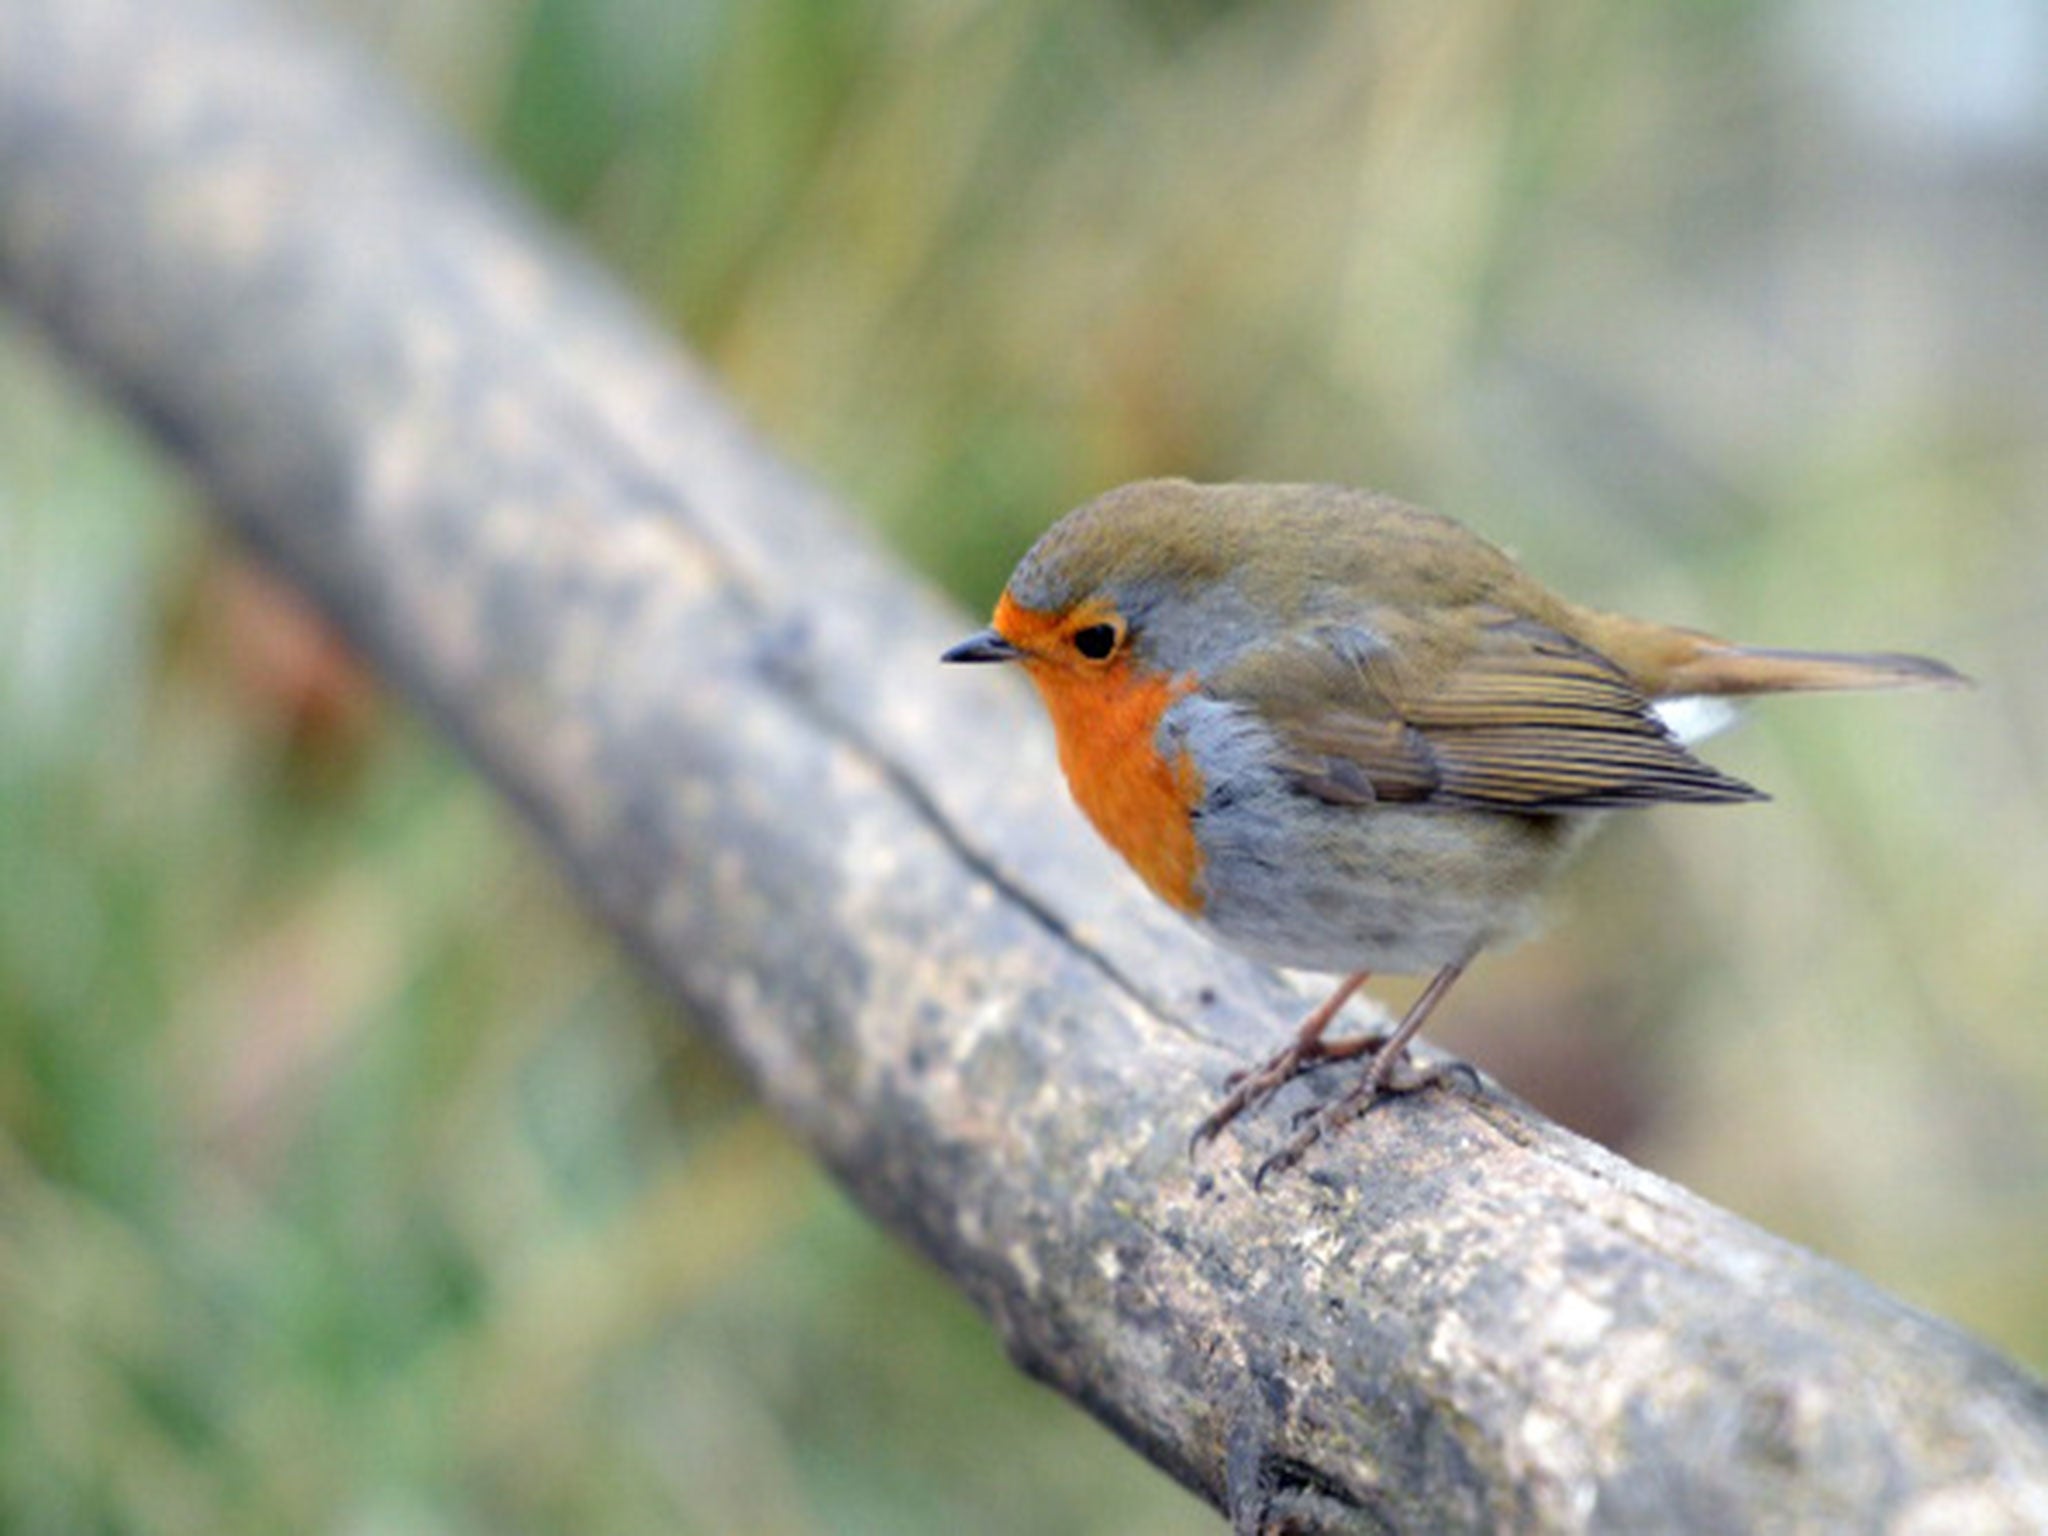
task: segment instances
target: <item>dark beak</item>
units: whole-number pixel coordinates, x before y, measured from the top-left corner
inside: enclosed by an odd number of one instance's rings
[[[993,629],[986,629],[958,643],[943,653],[939,660],[946,663],[978,663],[1008,662],[1020,659],[1022,652]]]

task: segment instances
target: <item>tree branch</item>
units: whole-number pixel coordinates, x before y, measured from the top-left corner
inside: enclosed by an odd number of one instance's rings
[[[194,464],[229,518],[345,626],[518,801],[619,932],[744,1064],[767,1097],[875,1214],[939,1263],[997,1323],[1016,1358],[1250,1530],[2048,1530],[2048,1393],[2013,1365],[1859,1281],[1550,1126],[1503,1096],[1426,1095],[1379,1112],[1260,1200],[1247,1175],[1286,1132],[1286,1100],[1190,1166],[1185,1139],[1227,1069],[1269,1046],[1297,1003],[1268,977],[1219,957],[1135,894],[1063,803],[1044,730],[1027,700],[934,664],[961,623],[874,554],[812,487],[778,464],[649,323],[352,62],[229,0],[0,0],[0,268],[13,293]]]

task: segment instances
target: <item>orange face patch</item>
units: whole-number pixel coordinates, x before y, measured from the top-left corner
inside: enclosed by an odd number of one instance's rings
[[[1200,773],[1184,751],[1170,761],[1157,751],[1156,729],[1167,707],[1194,687],[1193,679],[1138,669],[1124,653],[1103,662],[1088,662],[1072,651],[1070,636],[1107,616],[1084,608],[1065,615],[1046,615],[1017,606],[1006,594],[996,609],[994,628],[1024,653],[1023,664],[1042,697],[1054,726],[1061,765],[1075,800],[1104,839],[1117,850],[1155,893],[1182,911],[1197,912],[1201,904],[1196,887],[1202,861],[1189,814],[1204,793]]]

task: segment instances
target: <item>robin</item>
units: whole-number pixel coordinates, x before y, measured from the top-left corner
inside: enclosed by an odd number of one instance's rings
[[[1259,1184],[1380,1099],[1440,1080],[1409,1061],[1405,1050],[1477,954],[1527,933],[1541,889],[1603,812],[1669,802],[1720,804],[1763,800],[1761,792],[1695,757],[1687,744],[1728,713],[1726,699],[1772,692],[1965,684],[1959,672],[1924,656],[1769,650],[1579,606],[1542,587],[1494,546],[1449,519],[1370,492],[1320,485],[1208,485],[1162,479],[1122,486],[1070,512],[1038,539],[1013,571],[988,628],[944,652],[943,661],[1021,664],[1053,720],[1062,768],[1078,806],[1153,892],[1221,943],[1265,962],[1344,978],[1270,1061],[1235,1075],[1191,1143],[1198,1147],[1305,1069],[1365,1056],[1360,1076],[1257,1172]],[[1433,973],[1425,989],[1391,1032],[1333,1041],[1325,1036],[1344,1005],[1373,972]]]

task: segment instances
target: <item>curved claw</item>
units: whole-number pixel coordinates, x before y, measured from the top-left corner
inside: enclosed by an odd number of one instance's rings
[[[1429,1075],[1432,1081],[1450,1090],[1455,1085],[1472,1097],[1482,1096],[1485,1091],[1483,1078],[1477,1068],[1462,1060],[1454,1060],[1431,1068]],[[1428,1082],[1417,1086],[1429,1086]]]
[[[1298,1056],[1292,1062],[1286,1059],[1297,1054],[1290,1050],[1277,1057],[1258,1070],[1240,1070],[1226,1080],[1227,1097],[1193,1130],[1188,1145],[1188,1155],[1192,1158],[1203,1146],[1212,1141],[1233,1121],[1246,1111],[1262,1103],[1302,1068]],[[1284,1072],[1279,1069],[1284,1061],[1286,1065]]]
[[[1293,1167],[1324,1133],[1318,1116],[1304,1132],[1259,1165],[1252,1178],[1253,1192],[1262,1194],[1268,1177]]]
[[[1295,1166],[1311,1147],[1328,1135],[1332,1135],[1382,1102],[1388,1096],[1382,1087],[1374,1084],[1369,1074],[1360,1083],[1332,1102],[1296,1118],[1300,1130],[1282,1149],[1265,1160],[1255,1173],[1252,1181],[1255,1192],[1262,1193],[1267,1177]]]

